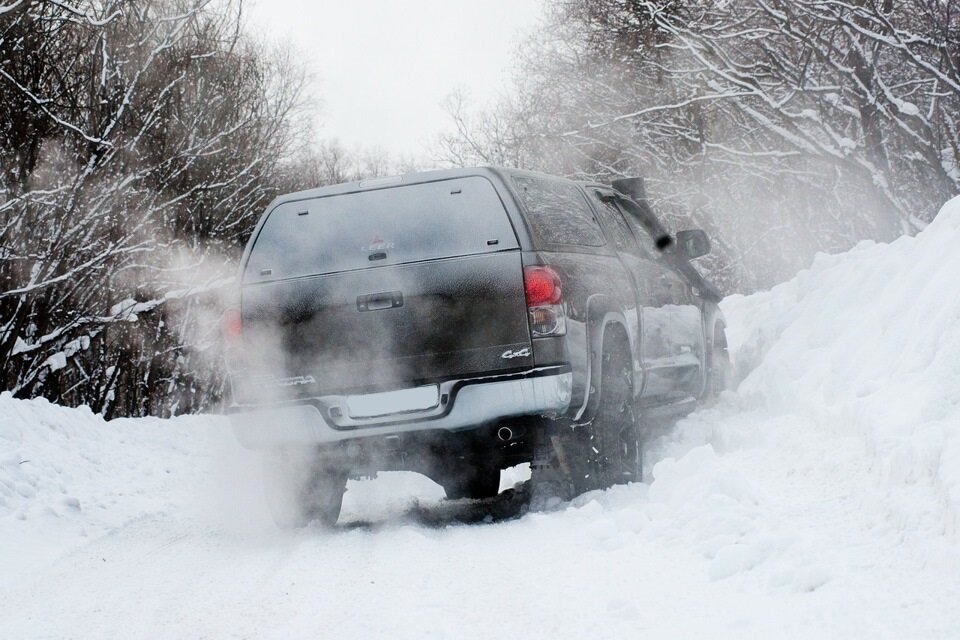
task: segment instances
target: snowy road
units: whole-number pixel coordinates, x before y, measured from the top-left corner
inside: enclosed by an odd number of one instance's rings
[[[773,291],[724,301],[743,381],[715,405],[690,416],[654,445],[649,462],[658,461],[646,483],[584,495],[558,510],[500,522],[466,525],[443,521],[442,489],[419,475],[396,473],[350,484],[338,530],[276,531],[259,496],[259,464],[232,441],[221,417],[103,421],[89,412],[0,396],[0,638],[483,638],[520,636],[536,638],[710,637],[715,638],[960,638],[960,291],[955,281],[960,269],[960,204],[952,206],[921,236],[819,258],[812,268]]]
[[[502,523],[428,528],[411,522],[401,505],[417,494],[426,504],[441,495],[438,486],[411,474],[387,474],[375,481],[352,484],[341,530],[332,533],[310,530],[290,534],[273,531],[263,513],[250,513],[246,524],[217,522],[197,508],[163,511],[135,518],[13,581],[0,594],[6,638],[109,638],[496,637],[519,634],[535,637],[851,637],[955,637],[960,586],[955,568],[932,565],[925,546],[905,541],[887,523],[877,522],[873,489],[862,468],[835,463],[822,470],[797,468],[787,450],[776,459],[757,449],[726,455],[721,465],[704,449],[685,462],[704,471],[682,470],[684,480],[670,488],[694,499],[689,505],[640,485],[587,496],[565,510]],[[699,483],[701,474],[713,477],[712,486],[689,493],[682,483]]]

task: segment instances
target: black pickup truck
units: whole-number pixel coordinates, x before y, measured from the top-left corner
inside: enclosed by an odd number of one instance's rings
[[[697,229],[670,236],[647,205],[640,179],[619,180],[609,186],[508,169],[475,168],[421,173],[349,183],[282,196],[270,204],[255,229],[243,255],[240,272],[240,304],[223,315],[233,398],[229,411],[235,434],[245,447],[268,450],[271,468],[293,483],[285,521],[336,523],[347,478],[400,469],[421,472],[444,487],[449,498],[486,498],[498,494],[501,468],[531,462],[534,473],[563,479],[566,495],[641,479],[646,414],[657,409],[690,406],[722,389],[729,364],[718,294],[688,262],[710,251],[706,235]]]

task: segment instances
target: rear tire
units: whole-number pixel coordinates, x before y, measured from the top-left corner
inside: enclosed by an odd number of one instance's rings
[[[601,383],[601,400],[592,427],[597,451],[590,451],[593,456],[592,466],[596,479],[596,488],[604,489],[614,485],[642,480],[642,446],[639,427],[634,408],[632,373],[629,348],[613,342],[605,345]]]
[[[642,436],[634,408],[632,364],[630,350],[625,338],[613,333],[604,337],[601,369],[600,396],[596,413],[590,422],[577,426],[572,435],[569,463],[574,494],[642,480]]]
[[[338,520],[346,487],[348,473],[341,469],[321,467],[311,452],[284,452],[269,453],[264,457],[263,474],[265,494],[273,518],[278,527],[283,529],[300,528],[314,521],[326,527],[333,527]]]
[[[491,498],[498,495],[500,483],[500,469],[492,467],[481,466],[468,468],[446,479],[442,484],[446,492],[447,498],[452,500],[461,499],[471,499],[475,500]]]

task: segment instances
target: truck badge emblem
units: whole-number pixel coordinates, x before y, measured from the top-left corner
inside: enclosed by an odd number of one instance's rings
[[[378,233],[375,233],[373,238],[369,244],[363,245],[360,248],[361,251],[366,252],[381,251],[395,248],[395,242],[383,240]]]

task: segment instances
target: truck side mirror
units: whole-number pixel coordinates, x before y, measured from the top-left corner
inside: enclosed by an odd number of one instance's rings
[[[709,239],[704,231],[699,229],[678,231],[676,235],[677,243],[688,259],[694,259],[708,254],[712,248]]]

